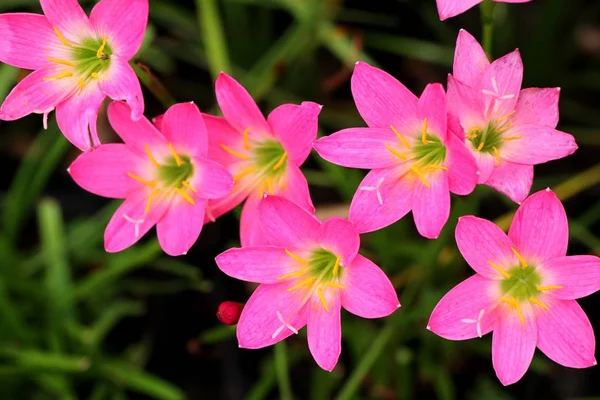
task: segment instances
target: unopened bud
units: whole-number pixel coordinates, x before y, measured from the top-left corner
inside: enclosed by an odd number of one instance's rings
[[[237,324],[241,313],[243,308],[243,304],[237,302],[229,301],[225,301],[220,304],[217,311],[217,317],[220,322],[227,325],[233,325]]]

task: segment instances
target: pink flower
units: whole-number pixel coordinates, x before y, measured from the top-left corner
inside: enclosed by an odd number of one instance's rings
[[[434,309],[427,328],[448,340],[462,340],[480,337],[493,330],[492,359],[498,377],[505,386],[518,381],[525,373],[532,359],[536,345],[549,358],[562,365],[574,368],[584,368],[597,364],[594,357],[595,341],[594,334],[587,316],[575,300],[600,290],[600,258],[593,256],[566,256],[568,240],[568,224],[564,208],[553,192],[548,189],[531,196],[520,206],[507,235],[491,222],[471,216],[461,218],[456,229],[456,239],[460,252],[477,274],[464,281],[445,295]]]
[[[490,64],[482,48],[470,34],[462,29],[458,37],[454,66],[454,76],[449,76],[448,87],[448,99],[451,128],[474,155],[479,169],[479,183],[489,185],[519,203],[527,197],[533,181],[533,166],[570,155],[578,148],[572,135],[555,130],[559,120],[558,105],[560,89],[556,88],[533,88],[521,90],[523,67],[518,49]]]
[[[290,200],[311,212],[315,211],[310,198],[306,180],[299,168],[307,158],[311,150],[312,143],[316,138],[318,127],[318,116],[322,107],[315,103],[304,101],[301,105],[287,104],[281,105],[271,112],[266,120],[249,94],[240,84],[227,74],[221,73],[216,82],[217,101],[225,118],[204,115],[209,137],[209,153],[211,158],[227,168],[234,177],[235,184],[232,191],[224,198],[208,202],[207,220],[214,220],[247,199],[242,212],[240,226],[242,246],[253,243],[256,230],[252,228],[256,225],[256,206],[264,193],[279,195]]]
[[[173,255],[185,254],[198,238],[202,228],[207,200],[219,198],[227,194],[233,185],[232,177],[223,167],[206,158],[208,146],[206,130],[200,111],[193,103],[175,104],[165,114],[161,131],[157,130],[145,117],[135,122],[130,118],[131,110],[124,102],[113,102],[108,109],[108,117],[114,128],[125,144],[105,144],[79,156],[69,168],[70,175],[83,188],[100,196],[125,199],[110,221],[105,232],[105,247],[108,252],[120,251],[134,244],[156,224],[159,242],[166,253]]]
[[[89,19],[76,0],[39,0],[45,15],[21,13],[0,14],[0,61],[21,68],[35,70],[13,89],[0,108],[0,119],[10,121],[21,118],[32,113],[43,114],[46,128],[48,114],[55,109],[59,127],[68,140],[83,151],[100,144],[96,129],[96,119],[101,105],[106,96],[116,100],[126,100],[132,108],[132,118],[136,120],[143,116],[144,102],[139,81],[128,63],[138,50],[142,42],[148,17],[148,0],[102,0],[93,8]]]
[[[244,307],[237,328],[237,336],[240,347],[253,349],[265,347],[279,342],[307,325],[309,349],[320,368],[330,371],[335,367],[341,351],[341,307],[354,314],[364,318],[377,318],[389,315],[400,306],[393,286],[381,269],[358,253],[360,242],[359,235],[349,221],[339,218],[331,218],[322,223],[308,212],[289,201],[277,196],[269,196],[259,203],[258,213],[266,245],[230,249],[217,257],[216,262],[221,270],[232,277],[260,284]]]
[[[412,210],[419,233],[428,238],[436,238],[449,217],[450,205],[450,192],[466,195],[473,191],[476,184],[476,166],[473,157],[455,135],[447,134],[446,96],[440,83],[428,85],[419,99],[394,78],[381,70],[360,62],[356,66],[351,80],[353,96],[359,112],[369,127],[346,129],[318,140],[314,146],[319,155],[330,162],[347,167],[372,169],[362,182],[351,203],[349,219],[355,224],[357,231],[361,233],[373,231],[394,223]]]
[[[437,0],[437,5],[439,16],[442,21],[460,14],[470,9],[483,1],[484,0]],[[508,3],[524,3],[532,0],[492,0],[492,1]]]

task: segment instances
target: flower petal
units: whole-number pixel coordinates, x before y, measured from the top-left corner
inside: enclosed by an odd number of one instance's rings
[[[448,168],[448,184],[449,190],[453,193],[461,195],[467,195],[474,191],[477,184],[478,177],[477,172],[478,168],[472,153],[466,147],[463,142],[453,134],[449,134],[446,144],[447,152],[445,164]]]
[[[182,198],[178,197],[173,200],[169,208],[157,223],[157,234],[159,242],[163,250],[169,255],[174,256],[185,255],[187,252],[197,240],[199,236],[203,226],[206,204],[206,199],[194,198],[195,203],[194,206]]]
[[[478,127],[483,128],[486,124],[484,117],[484,104],[482,94],[472,87],[462,82],[449,74],[448,79],[447,108],[450,114],[458,118],[463,129],[463,131]]]
[[[100,87],[103,92],[113,100],[121,100],[126,101],[131,108],[131,117],[134,121],[143,118],[144,108],[144,100],[140,83],[135,73],[126,60],[112,56],[110,67],[106,74],[100,75]]]
[[[554,361],[564,366],[574,368],[585,368],[597,364],[594,356],[595,348],[595,339],[592,326],[587,316],[575,300],[558,300],[546,296],[543,301],[551,309],[547,310],[543,309],[536,314],[538,331],[537,347],[547,356]]]
[[[90,16],[90,22],[94,27],[97,34],[101,37],[109,37],[114,53],[127,60],[131,59],[139,49],[142,43],[148,19],[149,9],[148,0],[130,0],[126,1],[118,0],[102,0],[93,7]]]
[[[185,149],[194,156],[202,156],[207,154],[208,146],[207,130],[200,111],[196,105],[192,103],[179,103],[170,107],[164,115],[161,124],[161,131],[167,140],[175,146]]]
[[[107,144],[98,147],[91,151],[86,152],[80,155],[70,166],[68,170],[75,182],[80,186],[86,190],[97,195],[112,198],[125,198],[131,190],[138,187],[135,180],[131,179],[126,173],[135,169],[135,156],[124,144]]]
[[[513,111],[518,100],[523,78],[523,65],[519,50],[514,51],[494,61],[484,73],[481,83],[481,89],[486,100],[486,104],[490,107],[494,115],[502,117],[509,114]]]
[[[349,265],[356,256],[360,247],[360,238],[351,222],[343,218],[333,217],[323,222],[318,232],[319,242],[323,247],[331,251],[337,256],[342,256],[341,265],[345,266]]]
[[[41,7],[50,24],[57,29],[66,40],[72,43],[79,43],[84,38],[94,37],[92,28],[88,17],[81,7],[77,0],[40,0]]]
[[[241,133],[236,130],[229,124],[225,118],[215,116],[207,114],[202,114],[203,119],[207,130],[208,140],[208,154],[211,159],[226,167],[231,165],[240,161],[240,159],[223,149],[222,145],[226,146],[230,149],[242,153],[247,153],[243,146],[243,137]]]
[[[376,169],[369,172],[361,183],[351,202],[349,213],[349,219],[355,226],[357,232],[362,233],[371,232],[390,225],[404,217],[411,209],[413,201],[413,180],[406,177],[407,165],[401,165],[395,168]]]
[[[145,144],[151,148],[167,146],[167,142],[163,135],[158,131],[150,121],[145,118],[136,121],[132,120],[131,114],[132,112],[128,104],[121,102],[112,102],[108,108],[108,117],[112,127],[125,143],[133,150],[147,158]]]
[[[492,154],[475,151],[474,152],[471,144],[468,144],[473,152],[472,153],[475,159],[478,170],[477,169],[478,183],[481,184],[485,184],[490,178],[494,172],[496,168],[497,160],[496,156],[492,155]]]
[[[517,211],[513,219],[508,235],[522,256],[534,262],[539,262],[553,258],[565,256],[568,244],[568,222],[564,207],[560,201],[549,188],[538,192],[526,199]]]
[[[539,164],[558,159],[563,158],[574,153],[578,147],[573,136],[549,127],[540,125],[520,125],[509,129],[504,135],[508,137],[519,137],[519,139],[505,142],[501,150],[502,157],[511,162],[533,165]]]
[[[460,14],[468,10],[481,2],[483,0],[437,0],[437,4],[438,12],[439,16],[442,21]]]
[[[418,101],[418,115],[421,120],[427,119],[427,131],[433,133],[441,139],[442,143],[446,143],[447,131],[447,118],[446,95],[443,86],[438,83],[427,85]]]
[[[307,333],[309,349],[314,359],[321,368],[328,371],[332,371],[336,365],[341,353],[341,301],[338,293],[339,289],[333,288],[327,290],[331,295],[325,294],[328,310],[327,312],[316,296],[313,296],[312,305],[308,312]],[[331,293],[333,291],[337,292]]]
[[[484,72],[490,64],[489,60],[485,52],[479,43],[470,33],[463,29],[461,29],[458,36],[457,41],[454,60],[453,71],[455,78],[474,88],[480,87]],[[438,0],[438,5],[441,2]],[[475,4],[479,2],[478,0]]]
[[[298,269],[298,263],[295,261],[286,253],[284,248],[267,246],[250,246],[252,247],[234,248],[228,250],[216,257],[216,262],[219,268],[226,274],[234,278],[249,282],[264,283],[278,283],[282,282],[279,278]]]
[[[392,132],[389,128],[385,129],[381,128],[349,128],[321,138],[314,143],[314,148],[321,157],[330,162],[339,165],[352,168],[358,168],[371,169],[391,167],[399,163],[400,159],[386,148],[386,144],[394,148],[403,146],[398,144],[399,140]]]
[[[490,261],[504,269],[518,265],[519,262],[511,248],[513,244],[509,237],[497,226],[490,221],[473,216],[465,216],[460,218],[456,228],[456,241],[460,252],[470,266],[479,274],[486,278],[495,280],[504,279],[503,274],[493,267]]]
[[[341,273],[341,284],[346,287],[341,292],[341,299],[343,308],[355,315],[364,318],[379,318],[387,316],[397,310],[400,306],[397,294],[391,282],[384,272],[375,264],[368,259],[359,254],[354,259],[350,265],[344,266]]]
[[[560,299],[577,299],[587,296],[600,290],[600,258],[589,255],[583,255],[579,256],[569,256],[552,258],[545,261],[541,265],[543,272],[543,286],[563,286],[559,289],[550,290],[547,294],[551,296]]]
[[[312,214],[314,214],[315,209],[312,202],[309,191],[308,183],[300,168],[289,164],[286,168],[285,177],[281,180],[278,188],[276,188],[276,194],[289,200]]]
[[[422,182],[416,182],[414,187],[412,211],[417,229],[422,236],[431,239],[437,238],[449,218],[450,210],[450,196],[447,173],[441,170],[425,175],[430,187],[425,186]]]
[[[261,284],[251,296],[242,311],[237,327],[237,337],[240,347],[251,349],[266,347],[285,339],[306,325],[308,306],[301,307],[303,291],[287,291],[289,284],[284,282],[277,284]]]
[[[302,165],[309,155],[318,132],[318,117],[322,107],[316,103],[310,102],[304,102],[300,105],[290,104],[285,104],[278,107],[271,112],[268,117],[268,123],[273,133],[281,142],[283,146],[288,153],[288,159],[297,166]]]
[[[370,127],[387,129],[392,125],[400,132],[410,132],[418,123],[417,116],[417,97],[395,78],[382,70],[371,66],[363,62],[357,62],[351,79],[351,87],[355,103],[361,116]]]
[[[234,183],[231,174],[223,167],[219,164],[204,157],[197,157],[193,162],[198,171],[195,175],[192,184],[197,193],[197,197],[208,199],[218,199],[227,195],[231,190]]]
[[[446,339],[453,340],[465,340],[480,337],[492,331],[497,318],[494,307],[497,300],[496,283],[479,275],[474,275],[452,288],[436,305],[429,320],[427,328],[436,334]]]
[[[242,247],[270,245],[270,243],[262,232],[258,210],[258,205],[262,199],[257,196],[250,195],[243,206],[240,219],[240,240]]]
[[[495,169],[490,177],[485,184],[506,195],[512,200],[520,205],[528,195],[531,189],[533,181],[533,166],[513,163],[508,161],[502,161],[500,165]]]
[[[244,201],[250,194],[254,192],[254,187],[246,185],[246,186],[236,183],[233,186],[230,192],[224,197],[214,200],[209,200],[206,213],[206,219],[213,222],[222,215],[230,211]]]
[[[515,113],[512,119],[513,126],[525,125],[526,124],[543,125],[552,128],[556,128],[559,120],[559,106],[560,88],[528,88],[521,91],[515,109]]]

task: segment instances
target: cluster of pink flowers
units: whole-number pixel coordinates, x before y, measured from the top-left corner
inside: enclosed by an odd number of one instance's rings
[[[418,233],[427,238],[437,239],[450,214],[451,194],[469,195],[478,184],[489,185],[521,205],[507,235],[490,222],[472,216],[462,217],[455,231],[460,252],[477,274],[454,288],[435,306],[427,329],[450,340],[471,339],[493,331],[493,364],[501,382],[508,385],[520,379],[528,368],[536,346],[557,363],[578,368],[594,365],[594,336],[589,320],[574,300],[600,290],[600,259],[593,256],[566,256],[569,230],[563,205],[549,189],[527,198],[533,182],[533,166],[570,155],[578,148],[572,136],[557,130],[559,89],[522,88],[523,66],[518,50],[491,63],[477,41],[465,31],[459,33],[453,72],[445,89],[441,83],[428,84],[419,98],[388,73],[358,61],[350,81],[355,104],[367,127],[349,128],[317,140],[319,105],[311,102],[280,105],[265,118],[248,92],[225,72],[216,81],[216,98],[224,117],[202,114],[193,103],[176,104],[152,122],[145,118],[140,84],[128,63],[141,45],[148,14],[148,0],[100,0],[88,18],[76,0],[40,0],[45,14],[0,14],[0,61],[34,71],[14,88],[0,108],[0,119],[14,120],[34,112],[46,116],[56,107],[59,128],[83,153],[69,166],[70,175],[81,187],[100,196],[125,199],[105,229],[105,247],[108,252],[121,251],[135,243],[156,224],[158,240],[166,253],[175,256],[185,254],[199,237],[202,227],[244,202],[240,224],[241,248],[230,249],[215,258],[220,269],[231,277],[260,284],[241,312],[236,332],[241,348],[259,348],[275,344],[307,326],[309,349],[320,367],[332,371],[341,353],[341,308],[366,319],[388,316],[401,306],[393,286],[381,268],[359,254],[360,235],[391,225],[412,211]],[[347,218],[316,219],[306,179],[300,169],[314,147],[321,157],[340,166],[370,170],[356,191]],[[100,144],[96,130],[97,113],[106,95],[115,101],[108,106],[108,119],[124,143]],[[467,10],[480,1],[437,0],[442,19]],[[219,312],[226,323],[236,323],[240,305]]]

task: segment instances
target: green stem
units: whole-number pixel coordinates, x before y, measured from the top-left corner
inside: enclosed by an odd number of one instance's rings
[[[141,64],[136,63],[132,61],[130,64],[143,85],[150,91],[163,106],[166,110],[177,102],[168,90],[149,70],[149,69]]]
[[[483,47],[488,57],[492,58],[493,45],[494,23],[494,19],[493,12],[494,14],[495,3],[489,0],[484,0],[480,6],[482,24],[483,38]]]
[[[196,5],[199,25],[206,50],[210,72],[214,80],[222,72],[232,73],[232,69],[226,40],[223,27],[223,23],[216,0],[196,0]]]
[[[289,376],[289,370],[288,366],[287,357],[286,345],[284,341],[275,344],[275,368],[277,377],[280,395],[280,400],[292,400],[293,398]]]

